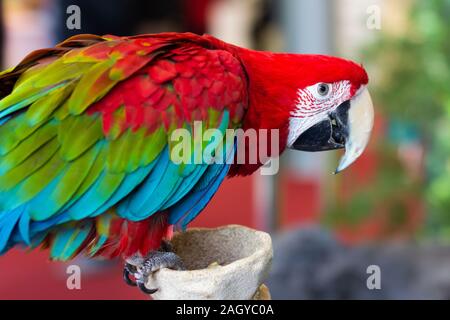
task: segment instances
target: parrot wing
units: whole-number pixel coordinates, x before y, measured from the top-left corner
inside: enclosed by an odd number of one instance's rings
[[[89,236],[94,217],[103,217],[103,223],[107,226],[109,209],[114,207],[117,215],[129,221],[141,221],[158,212],[168,210],[170,223],[185,227],[207,204],[227,174],[234,151],[234,140],[226,141],[226,148],[220,149],[218,139],[203,141],[201,136],[190,138],[188,145],[201,150],[210,149],[220,163],[175,163],[171,158],[171,153],[177,146],[177,141],[172,141],[171,136],[175,129],[184,129],[190,133],[194,132],[195,122],[199,121],[202,130],[217,129],[224,134],[226,129],[239,127],[247,105],[245,74],[239,61],[226,51],[203,48],[188,37],[168,36],[121,38],[110,36],[100,37],[89,35],[73,37],[55,48],[35,52],[16,67],[0,75],[0,93],[4,96],[0,102],[0,252],[19,242],[34,246],[42,242],[52,228],[64,224],[67,228],[57,234],[52,247],[52,258],[67,259],[74,255]],[[196,152],[189,151],[188,157],[193,160]],[[100,247],[102,243],[97,243],[92,253]],[[71,229],[71,222],[79,224]]]

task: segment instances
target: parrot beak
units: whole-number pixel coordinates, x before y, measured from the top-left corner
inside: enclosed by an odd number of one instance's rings
[[[344,102],[333,111],[328,114],[325,119],[309,128],[298,137],[291,147],[296,150],[307,151],[313,152],[340,149],[345,148],[345,153],[340,162],[334,174],[336,174],[342,171],[352,164],[364,151],[369,141],[374,121],[374,113],[372,101],[367,88],[363,88],[357,95],[350,100]]]

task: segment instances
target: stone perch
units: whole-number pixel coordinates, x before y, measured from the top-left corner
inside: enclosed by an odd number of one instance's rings
[[[263,285],[263,281],[267,278],[271,264],[273,254],[271,237],[266,233],[254,230],[246,227],[233,225],[214,229],[194,228],[184,232],[175,234],[171,242],[175,253],[183,260],[186,266],[187,271],[177,271],[169,269],[161,269],[150,276],[147,284],[147,288],[160,288],[157,292],[152,295],[153,299],[161,300],[166,299],[181,299],[188,300],[207,299],[228,300],[232,299],[241,300],[248,300],[253,299],[264,300],[271,299],[268,289]]]

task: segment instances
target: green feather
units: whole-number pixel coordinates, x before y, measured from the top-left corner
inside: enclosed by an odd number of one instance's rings
[[[114,119],[111,127],[109,130],[108,135],[108,139],[113,140],[118,138],[123,132],[123,126],[126,120],[126,115],[125,108],[126,107],[122,106],[116,110],[115,111],[113,115],[113,119]]]
[[[45,120],[59,107],[70,94],[74,87],[74,81],[62,87],[56,89],[51,92],[46,96],[39,99],[30,106],[26,112],[26,116],[25,117],[31,126],[35,125]]]
[[[30,205],[29,209],[29,213],[32,218],[39,221],[47,219],[53,215],[68,202],[86,177],[95,160],[99,150],[99,146],[95,146],[80,157],[70,163],[66,168],[62,174],[62,178],[58,182],[49,196],[44,200],[46,203],[44,210],[38,200],[33,202],[34,205]]]
[[[59,126],[58,135],[58,139],[61,145],[61,154],[64,159],[68,161],[75,159],[98,141],[104,137],[102,129],[102,125],[100,117],[97,115],[80,115],[78,116],[70,116],[64,119]]]
[[[16,89],[20,89],[21,87],[30,86],[37,89],[69,81],[70,80],[79,78],[93,66],[93,64],[85,63],[66,63],[61,59],[57,59],[52,63],[47,66],[41,71],[37,73],[26,81],[25,81]]]
[[[57,89],[68,85],[74,79],[78,78],[87,71],[91,64],[64,64],[61,59],[59,59],[52,63],[37,72],[33,72],[32,76],[28,77],[26,72],[19,80],[18,84],[14,89],[12,93],[5,97],[0,102],[0,117],[4,116],[27,106]],[[20,80],[22,77],[26,80]]]
[[[148,143],[150,142],[145,139],[147,130],[145,128],[141,128],[135,132],[129,134],[129,139],[132,140],[132,145],[134,146],[130,152],[128,159],[124,159],[124,162],[127,162],[124,170],[127,172],[131,172],[135,171],[139,167],[141,160],[143,156],[144,147],[146,146],[146,142]]]
[[[94,163],[90,169],[88,174],[82,183],[73,196],[71,200],[66,206],[70,206],[74,202],[80,198],[96,181],[99,177],[104,169],[105,165],[106,152],[106,148],[102,147],[97,157],[96,158]]]
[[[24,161],[19,165],[8,171],[7,173],[0,175],[0,190],[2,191],[9,190],[13,188],[44,165],[55,153],[59,147],[58,141],[54,139],[48,142]]]
[[[47,88],[40,90],[39,91],[33,88],[29,88],[23,91],[15,91],[11,94],[7,96],[0,101],[0,118],[6,116],[27,106],[31,104],[42,97],[46,96],[51,91],[60,87],[65,84],[61,84],[56,86],[51,86]]]
[[[116,61],[116,60],[112,58],[98,63],[85,72],[74,90],[70,98],[68,107],[71,114],[78,115],[85,111],[87,107],[101,98],[118,82],[109,79],[109,71]]]
[[[156,159],[156,158],[161,152],[167,144],[167,134],[162,126],[150,134],[146,136],[143,142],[144,146],[142,150],[142,156],[140,164],[141,166],[145,166],[149,164]]]
[[[47,142],[56,136],[57,128],[54,122],[47,124],[36,131],[24,140],[15,148],[3,157],[0,158],[0,173],[4,173],[15,167],[22,162],[34,152]]]
[[[42,73],[42,69],[43,70],[52,62],[44,63],[42,62],[27,69],[19,78],[14,85],[14,89],[18,88],[20,86],[31,78],[38,74]]]
[[[95,255],[107,240],[109,236],[111,221],[113,217],[113,214],[109,211],[97,217],[96,222],[96,232],[97,236],[94,243],[89,247],[88,254],[91,256]]]
[[[17,206],[26,202],[32,199],[50,183],[54,179],[58,176],[60,172],[64,169],[65,163],[57,152],[45,165],[35,172],[20,184],[15,197],[11,197],[11,204]]]
[[[25,119],[25,114],[20,114],[0,126],[0,135],[2,138],[0,141],[0,156],[8,153],[14,148],[23,140],[38,129],[44,124],[42,123],[31,126],[29,124]]]
[[[110,172],[124,172],[127,166],[130,161],[130,155],[135,147],[134,143],[138,142],[134,138],[135,134],[129,129],[117,139],[109,142],[108,146],[107,161],[107,167]]]

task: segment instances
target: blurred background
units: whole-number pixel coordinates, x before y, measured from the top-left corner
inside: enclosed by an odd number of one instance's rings
[[[211,227],[228,224],[240,224],[268,231],[273,235],[275,254],[272,273],[268,281],[273,298],[305,299],[364,298],[450,298],[450,0],[167,0],[163,1],[117,0],[2,0],[1,5],[0,50],[3,68],[15,65],[31,50],[54,45],[65,38],[78,33],[126,35],[167,31],[187,31],[211,34],[234,44],[264,50],[337,55],[363,63],[371,77],[370,88],[377,111],[375,131],[368,150],[350,169],[337,176],[331,175],[341,153],[314,153],[287,152],[283,157],[279,175],[270,177],[257,174],[252,177],[228,179],[208,207],[191,226]],[[146,299],[139,291],[124,284],[121,277],[121,261],[98,262],[77,258],[75,263],[82,266],[82,290],[67,290],[66,264],[48,262],[48,252],[26,252],[16,249],[0,257],[0,299]],[[67,8],[75,3],[81,9],[81,30],[69,30],[66,26]],[[370,265],[379,266],[381,271],[381,290],[368,290],[366,283]]]

